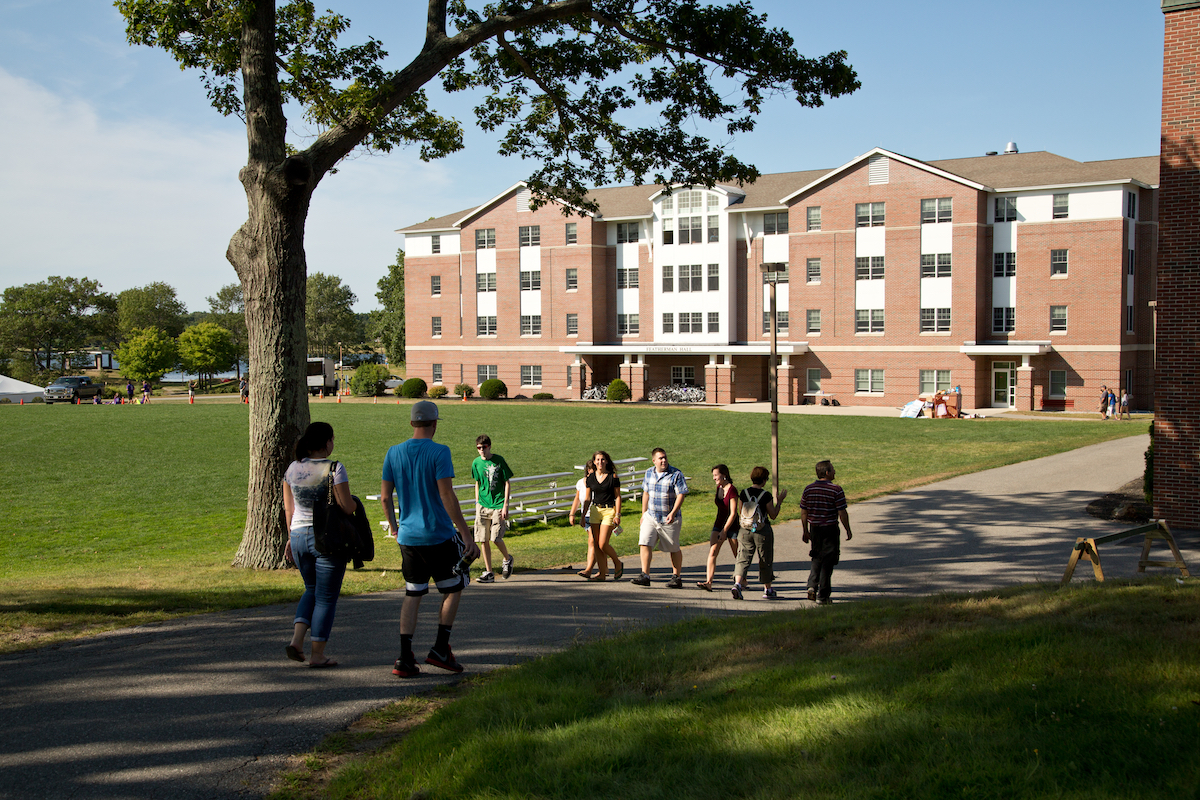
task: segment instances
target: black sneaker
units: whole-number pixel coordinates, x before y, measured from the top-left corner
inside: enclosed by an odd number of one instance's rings
[[[403,678],[413,678],[419,676],[421,672],[415,661],[414,657],[410,656],[408,660],[401,658],[396,658],[392,671],[393,675]]]
[[[494,582],[495,577],[493,572],[489,571],[485,571],[485,572],[481,574],[479,578],[477,579],[479,583],[489,583]]]
[[[511,576],[513,568],[513,557],[510,556],[502,561],[502,578],[507,579]]]
[[[456,673],[460,673],[464,671],[464,667],[457,661],[452,652],[451,648],[447,646],[446,654],[444,656],[431,649],[425,659],[425,663]]]
[[[675,574],[666,584],[666,588],[673,589],[681,589],[683,585],[682,579],[679,574]]]
[[[642,572],[639,576],[630,580],[631,584],[639,586],[647,587],[651,585],[650,577],[646,573]]]

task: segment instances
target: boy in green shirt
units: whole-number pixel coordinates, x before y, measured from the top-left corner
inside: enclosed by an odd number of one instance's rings
[[[509,514],[510,478],[514,475],[504,458],[491,452],[491,438],[485,434],[477,437],[476,447],[479,455],[473,462],[471,469],[476,486],[476,496],[477,512],[474,530],[474,541],[481,546],[484,563],[484,570],[479,579],[480,584],[494,582],[491,558],[491,543],[495,543],[502,556],[502,575],[506,580],[512,573],[513,560],[503,541]]]

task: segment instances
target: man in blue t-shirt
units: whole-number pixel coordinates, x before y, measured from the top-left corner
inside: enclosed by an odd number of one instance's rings
[[[479,549],[473,542],[453,487],[454,471],[449,447],[433,442],[439,416],[437,406],[428,400],[413,404],[410,417],[414,435],[408,440],[391,447],[386,454],[382,471],[381,500],[391,535],[395,536],[402,553],[402,571],[407,588],[401,611],[401,656],[394,662],[393,674],[403,678],[412,678],[420,674],[412,649],[412,640],[422,597],[428,593],[431,578],[442,595],[437,638],[424,662],[456,673],[464,670],[451,651],[449,638],[463,589],[470,582],[466,572],[455,569],[463,556],[473,560],[479,556]],[[393,508],[393,490],[399,507],[399,523]]]

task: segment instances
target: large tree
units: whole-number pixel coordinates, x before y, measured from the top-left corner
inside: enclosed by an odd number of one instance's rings
[[[245,306],[242,286],[236,282],[221,287],[215,295],[205,298],[210,305],[209,320],[219,325],[229,332],[232,345],[237,355],[236,366],[238,378],[241,378],[241,364],[246,359],[248,338],[245,314]]]
[[[362,337],[359,324],[351,306],[358,300],[350,287],[344,285],[339,277],[316,272],[308,276],[306,291],[306,329],[309,355],[340,357],[339,342],[346,346],[358,344]]]
[[[177,340],[179,362],[185,372],[196,374],[202,381],[204,375],[211,376],[232,366],[237,356],[229,331],[213,322],[201,322],[184,330]]]
[[[0,348],[21,360],[28,359],[34,373],[50,369],[56,355],[65,363],[71,354],[93,341],[109,339],[115,332],[116,302],[113,296],[101,291],[101,284],[91,279],[53,276],[42,282],[6,288],[0,303]]]
[[[369,325],[369,335],[382,343],[390,363],[395,364],[404,363],[405,356],[404,249],[398,249],[395,263],[389,265],[387,274],[378,281],[376,296],[383,308],[370,312]]]
[[[118,314],[121,335],[126,338],[136,331],[148,328],[157,328],[173,339],[183,333],[187,311],[185,304],[177,298],[175,289],[168,284],[161,282],[154,282],[142,287],[137,287],[123,291],[117,296]]]
[[[239,174],[247,196],[248,219],[233,236],[226,253],[243,285],[250,342],[251,386],[250,466],[247,524],[235,565],[279,567],[288,534],[282,518],[280,482],[294,442],[309,420],[305,376],[305,222],[313,191],[338,162],[360,146],[386,152],[398,145],[417,144],[423,159],[439,158],[462,147],[461,125],[431,110],[424,87],[436,79],[448,91],[481,91],[476,120],[486,130],[503,130],[500,153],[528,158],[539,165],[528,180],[537,202],[553,198],[577,209],[594,209],[586,194],[589,186],[649,179],[665,185],[752,181],[759,172],[695,130],[711,122],[722,138],[752,129],[767,97],[781,92],[810,107],[859,87],[842,51],[811,60],[799,55],[788,32],[770,28],[746,0],[709,7],[694,0],[516,0],[484,5],[463,0],[427,0],[424,45],[395,68],[377,39],[346,46],[337,43],[350,21],[334,12],[319,16],[309,0],[117,0],[130,42],[164,48],[185,67],[200,68],[210,101],[219,112],[241,116],[246,125],[249,158]],[[288,143],[284,110],[291,103],[320,134],[309,143]],[[414,4],[397,4],[397,16]]]
[[[178,364],[178,346],[176,341],[156,326],[131,331],[115,353],[122,375],[133,381],[156,381]]]

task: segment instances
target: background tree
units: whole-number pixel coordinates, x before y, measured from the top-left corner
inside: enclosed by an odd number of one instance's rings
[[[33,375],[50,369],[57,355],[61,363],[69,361],[70,354],[81,349],[89,342],[106,338],[115,333],[116,302],[112,295],[100,291],[101,285],[95,280],[53,276],[44,281],[6,289],[0,302],[0,350],[7,351],[14,361],[26,364]]]
[[[231,343],[236,352],[236,365],[237,375],[240,380],[242,362],[246,360],[248,339],[243,291],[240,284],[233,283],[221,287],[215,295],[207,298],[210,308],[210,321],[214,322],[229,332]]]
[[[338,342],[348,346],[358,344],[362,338],[359,322],[351,307],[357,298],[348,286],[343,285],[340,277],[315,272],[307,277],[306,328],[309,355],[339,357]]]
[[[388,273],[377,282],[376,298],[384,308],[370,312],[368,331],[369,337],[382,343],[390,364],[397,365],[405,362],[405,338],[404,249],[398,249],[395,263],[388,266]]]
[[[178,362],[178,353],[176,341],[161,330],[155,327],[132,331],[114,354],[119,364],[122,375],[134,381],[156,381],[164,374],[174,368]]]
[[[249,158],[239,174],[247,196],[248,219],[232,238],[226,253],[245,291],[251,373],[250,452],[247,524],[235,565],[280,567],[288,532],[282,520],[280,479],[290,460],[290,448],[309,420],[305,376],[305,222],[313,191],[338,162],[360,146],[386,152],[399,145],[418,145],[422,160],[444,156],[463,147],[461,124],[432,111],[423,87],[437,78],[448,91],[481,90],[486,96],[476,108],[477,122],[486,130],[504,129],[500,151],[540,164],[528,181],[538,203],[554,197],[576,209],[594,210],[587,188],[624,181],[704,185],[755,180],[759,173],[702,134],[710,130],[722,139],[753,128],[767,96],[783,93],[810,107],[859,87],[842,51],[811,60],[800,55],[787,31],[769,28],[747,1],[707,7],[693,0],[523,0],[474,8],[468,0],[428,0],[422,49],[394,70],[378,40],[343,46],[337,41],[350,22],[333,11],[319,16],[309,0],[117,0],[129,42],[164,48],[184,67],[199,68],[212,106],[225,115],[237,115],[246,122]],[[304,147],[286,142],[285,104],[291,104],[319,134]],[[396,4],[397,15],[415,4]]]
[[[127,337],[137,330],[154,327],[162,331],[172,338],[178,337],[184,331],[184,319],[187,314],[187,309],[184,303],[177,299],[175,289],[166,283],[154,282],[142,287],[132,288],[119,293],[117,297],[118,318],[121,335]]]
[[[212,322],[201,322],[185,330],[178,338],[178,359],[185,372],[197,374],[202,383],[205,375],[209,376],[232,367],[237,355],[230,334],[226,329]]]

